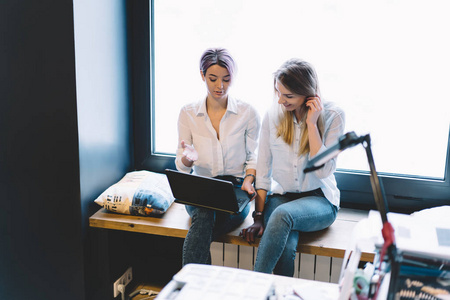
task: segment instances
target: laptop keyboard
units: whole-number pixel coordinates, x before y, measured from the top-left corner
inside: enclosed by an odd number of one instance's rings
[[[237,198],[237,202],[239,207],[240,207],[245,204],[246,199],[242,198]]]

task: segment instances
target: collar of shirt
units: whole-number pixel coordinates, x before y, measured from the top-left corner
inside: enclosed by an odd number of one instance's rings
[[[303,124],[302,123],[301,121],[298,121],[296,116],[294,113],[294,119],[293,117],[294,123],[294,124],[299,125]]]
[[[234,114],[238,114],[236,99],[228,95],[227,104],[227,112],[233,113]],[[206,98],[204,98],[198,108],[196,114],[198,116],[207,115],[206,102]]]

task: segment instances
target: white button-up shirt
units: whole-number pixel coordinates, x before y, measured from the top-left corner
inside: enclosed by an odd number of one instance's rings
[[[300,125],[294,117],[294,141],[292,145],[286,144],[282,138],[277,136],[277,130],[276,126],[279,120],[279,111],[267,113],[263,120],[259,145],[256,178],[256,189],[264,189],[272,193],[283,194],[287,192],[291,192],[296,193],[309,191],[321,188],[326,198],[334,205],[339,207],[340,201],[340,193],[338,189],[334,175],[336,168],[336,157],[327,162],[321,169],[305,174],[303,171],[308,161],[313,158],[309,154],[298,156],[299,151],[300,129]],[[322,153],[329,147],[338,142],[339,137],[343,135],[345,123],[345,116],[343,111],[327,102],[323,112],[325,123],[323,138],[323,144],[318,154]]]
[[[256,151],[260,128],[260,119],[256,110],[250,105],[246,103],[228,96],[227,110],[221,120],[219,128],[219,140],[206,110],[206,98],[196,103],[185,105],[180,112],[178,122],[178,146],[175,164],[178,170],[189,173],[193,167],[195,174],[210,177],[214,177],[220,175],[229,175],[242,177],[247,169],[256,169]],[[192,168],[185,166],[181,160],[183,151],[181,144],[182,139],[186,144],[193,145],[198,153],[199,157],[194,163]]]

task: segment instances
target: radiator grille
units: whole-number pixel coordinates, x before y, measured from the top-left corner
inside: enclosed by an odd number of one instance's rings
[[[299,278],[321,281],[325,282],[338,283],[340,273],[343,260],[342,258],[334,258],[308,254],[301,254],[297,253],[295,261],[295,272],[294,277]],[[253,270],[253,267],[257,251],[256,247],[234,245],[225,243],[213,242],[211,248],[212,264],[215,265],[231,267],[242,269]]]

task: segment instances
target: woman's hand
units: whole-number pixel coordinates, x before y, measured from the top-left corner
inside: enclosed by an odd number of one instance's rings
[[[322,146],[322,140],[317,123],[319,117],[323,110],[323,104],[319,96],[317,95],[313,97],[308,97],[305,104],[308,109],[306,120],[306,122],[308,129],[308,135],[310,150],[310,156],[313,157],[316,155]]]
[[[245,191],[250,195],[252,195],[251,201],[253,201],[255,199],[256,195],[256,191],[253,185],[253,177],[251,176],[246,176],[241,187],[242,190]]]
[[[321,100],[319,96],[317,95],[314,97],[310,97],[306,98],[306,102],[305,104],[308,108],[307,116],[306,121],[307,125],[316,125],[319,117],[323,109],[323,105]]]
[[[252,243],[254,242],[256,237],[261,237],[264,231],[264,229],[262,219],[254,220],[254,224],[248,227],[241,230],[240,234],[247,242]]]
[[[190,164],[190,166],[189,167],[193,165],[191,164],[197,160],[198,160],[198,153],[192,145],[190,145],[186,144],[184,140],[182,141],[181,142],[181,146],[184,150],[183,152],[183,156]],[[184,164],[187,166],[189,165]]]

